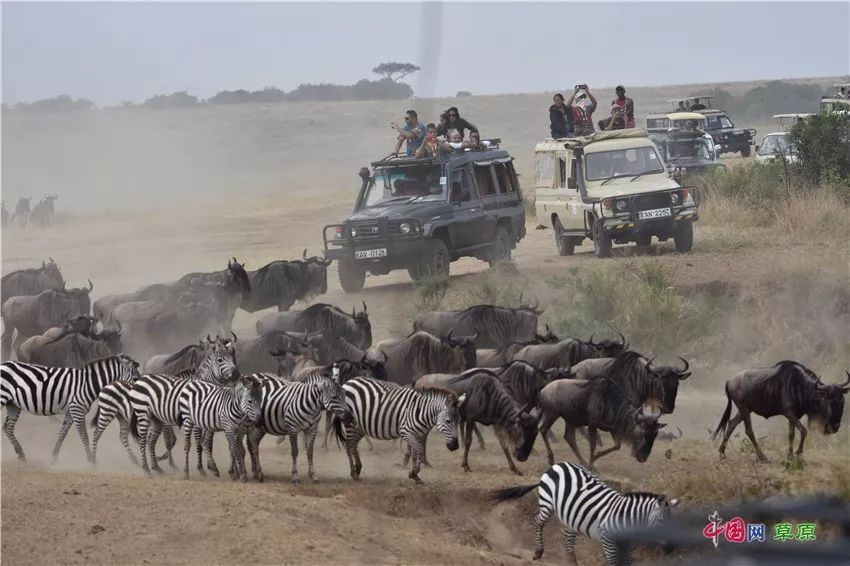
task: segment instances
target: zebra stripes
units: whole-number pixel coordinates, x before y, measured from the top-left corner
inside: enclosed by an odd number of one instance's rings
[[[401,438],[405,446],[405,455],[412,452],[412,464],[409,477],[421,484],[419,476],[425,436],[435,426],[446,439],[448,449],[453,451],[458,448],[457,432],[459,419],[459,410],[466,398],[464,394],[460,398],[452,391],[440,389],[425,389],[419,390],[369,378],[354,378],[343,384],[346,400],[354,416],[354,421],[342,427],[338,418],[333,420],[338,437],[344,440],[349,461],[352,479],[358,480],[362,467],[357,446],[363,436],[381,439]]]
[[[88,459],[92,462],[92,455],[89,446],[85,417],[103,387],[115,381],[129,381],[138,377],[138,363],[126,355],[120,354],[91,362],[78,369],[49,367],[19,362],[5,362],[0,365],[0,406],[6,407],[8,413],[2,428],[13,445],[19,460],[25,460],[25,454],[14,433],[15,426],[22,410],[39,415],[53,415],[61,412],[65,414],[52,455],[55,463],[62,444],[72,423],[76,425]]]
[[[298,448],[297,437],[299,432],[303,432],[308,464],[308,476],[311,481],[316,481],[313,459],[313,450],[319,422],[323,411],[329,411],[346,423],[353,422],[353,416],[348,406],[341,386],[335,378],[317,374],[308,376],[304,382],[286,381],[267,374],[254,374],[254,378],[262,380],[261,421],[248,433],[248,443],[254,477],[260,481],[264,478],[259,458],[259,443],[266,434],[288,436],[290,440],[292,461],[292,480],[296,483],[300,482],[297,467]]]
[[[543,532],[546,522],[554,513],[564,525],[563,531],[568,562],[576,563],[575,550],[576,535],[581,534],[601,542],[607,564],[631,564],[631,552],[626,546],[616,544],[615,538],[618,533],[631,528],[656,525],[668,519],[672,508],[679,504],[676,499],[668,501],[664,495],[645,493],[621,493],[609,487],[594,474],[581,466],[565,462],[550,467],[542,476],[538,484],[508,488],[494,492],[494,499],[498,501],[517,499],[536,488],[538,489],[538,512],[533,521],[536,533],[535,561],[543,556]]]
[[[262,394],[262,384],[260,380],[250,376],[239,379],[233,387],[221,386],[206,381],[194,380],[185,383],[179,392],[179,416],[184,433],[184,444],[185,458],[184,477],[189,480],[189,456],[192,436],[195,436],[199,457],[199,469],[201,469],[200,454],[201,448],[208,449],[203,440],[203,433],[223,431],[227,438],[231,456],[231,464],[235,464],[235,474],[245,481],[247,480],[244,465],[244,448],[241,440],[249,425],[257,423],[261,416]]]

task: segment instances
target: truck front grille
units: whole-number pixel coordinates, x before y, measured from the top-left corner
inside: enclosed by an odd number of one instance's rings
[[[635,197],[635,210],[638,211],[649,210],[670,207],[671,203],[670,194],[666,192]]]
[[[381,238],[381,232],[379,223],[376,221],[358,221],[351,223],[351,227],[355,235],[352,237],[356,240],[361,241],[379,239]]]

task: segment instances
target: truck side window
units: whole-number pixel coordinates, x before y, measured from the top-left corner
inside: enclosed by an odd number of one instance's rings
[[[576,175],[577,167],[576,160],[574,157],[571,161],[570,178],[572,182],[571,184],[575,187],[577,182],[577,178]]]
[[[481,166],[477,165],[475,167],[475,173],[479,194],[483,198],[497,195],[497,190],[494,184],[490,165]]]
[[[515,178],[513,172],[513,167],[511,163],[498,163],[494,165],[499,188],[501,194],[510,194],[516,192]]]
[[[452,185],[450,198],[450,202],[467,202],[471,200],[471,193],[467,175],[465,175],[463,170],[455,170],[452,174]]]
[[[535,186],[542,188],[551,188],[554,180],[554,168],[555,164],[554,157],[550,154],[538,154],[536,162],[536,181]]]

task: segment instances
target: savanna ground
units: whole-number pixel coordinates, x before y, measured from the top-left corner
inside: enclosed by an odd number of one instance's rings
[[[835,193],[824,190],[756,204],[726,193],[706,193],[691,255],[674,254],[671,243],[656,244],[650,257],[636,257],[633,246],[617,248],[613,260],[595,260],[587,243],[572,257],[556,256],[551,230],[538,230],[530,217],[527,236],[514,252],[514,263],[494,270],[468,258],[452,265],[452,280],[413,287],[403,272],[369,279],[362,293],[344,295],[331,266],[328,294],[319,299],[347,308],[367,302],[375,340],[409,333],[409,319],[421,310],[486,302],[512,304],[522,292],[547,307],[542,319],[562,336],[612,335],[611,323],[624,331],[634,347],[670,364],[687,357],[695,374],[683,384],[667,429],[682,428],[683,439],[657,443],[649,462],[637,464],[624,449],[599,461],[601,477],[623,488],[664,492],[690,509],[770,496],[827,493],[850,497],[850,437],[845,426],[836,436],[809,435],[803,464],[783,464],[786,423],[754,419],[755,432],[772,463],[758,465],[740,429],[721,462],[708,436],[724,409],[723,382],[741,369],[790,358],[802,361],[834,383],[850,365],[850,214]],[[3,272],[38,264],[48,255],[56,259],[71,287],[93,279],[95,296],[128,291],[150,282],[172,280],[189,271],[222,269],[231,255],[255,269],[270,260],[320,252],[320,228],[350,210],[358,165],[389,151],[390,133],[383,124],[411,103],[392,109],[386,103],[304,104],[160,113],[15,118],[4,123],[3,193],[8,206],[20,192],[59,192],[59,224],[45,231],[8,227],[3,234]],[[541,442],[522,468],[525,478],[512,476],[491,433],[486,451],[470,450],[471,474],[460,470],[460,452],[449,453],[432,433],[428,452],[434,468],[422,471],[425,486],[412,486],[392,444],[379,442],[371,454],[362,442],[363,481],[350,481],[346,457],[335,447],[315,451],[320,483],[291,484],[289,449],[267,438],[262,447],[267,482],[242,484],[193,474],[188,483],[175,471],[148,480],[130,464],[118,441],[115,424],[103,436],[96,470],[85,464],[78,436],[71,430],[58,465],[51,465],[49,455],[59,423],[24,414],[16,429],[31,462],[19,465],[5,436],[2,442],[2,557],[11,564],[264,563],[527,563],[532,553],[535,497],[493,507],[486,499],[490,489],[535,481],[547,467]],[[545,120],[525,116],[549,105],[547,97],[518,96],[467,98],[461,111],[484,131],[505,137],[525,179],[530,179],[531,143],[545,134]],[[635,90],[640,110],[688,88]],[[559,527],[551,521],[543,562],[563,561]],[[579,538],[578,557],[583,565],[602,562],[598,544]],[[238,312],[234,329],[241,335],[252,335],[255,316]],[[573,459],[564,442],[553,445],[557,459]],[[647,562],[660,559],[658,551],[645,548],[636,557]],[[417,107],[445,107],[447,101],[415,101]],[[219,438],[216,457],[226,463],[226,444]],[[670,560],[683,563],[690,555],[678,550]],[[182,467],[182,442],[174,453]]]

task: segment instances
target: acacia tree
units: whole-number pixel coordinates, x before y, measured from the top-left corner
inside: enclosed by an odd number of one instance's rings
[[[412,63],[392,62],[384,62],[373,68],[372,72],[380,75],[395,82],[408,75],[420,70],[420,67]]]

